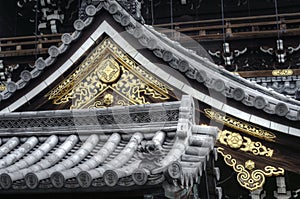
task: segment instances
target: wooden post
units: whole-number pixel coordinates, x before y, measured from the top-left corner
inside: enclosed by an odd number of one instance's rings
[[[260,196],[262,189],[256,189],[258,190],[251,191],[249,195],[251,198],[252,199],[261,199],[261,196]]]
[[[226,37],[232,37],[232,33],[231,24],[228,20],[226,23]]]
[[[281,33],[285,33],[286,31],[286,27],[287,29],[284,17],[281,17],[280,20],[280,31]]]
[[[180,27],[179,26],[175,26],[175,30],[174,39],[175,41],[179,41],[180,39],[180,37],[181,35],[179,31]]]
[[[287,191],[286,188],[285,177],[283,176],[278,176],[280,177],[276,177],[276,179],[277,191],[274,191],[274,197],[278,199],[287,199],[291,198],[291,191]]]
[[[21,45],[17,45],[16,48],[17,51],[22,49],[22,46]]]
[[[199,30],[199,36],[205,36],[206,34],[206,30],[202,29],[204,30]]]
[[[43,45],[41,39],[39,39],[37,45],[37,46],[38,49],[42,49],[43,47]]]

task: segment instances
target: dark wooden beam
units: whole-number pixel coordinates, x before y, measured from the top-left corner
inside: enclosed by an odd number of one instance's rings
[[[278,15],[279,21],[276,20],[276,15],[271,15],[255,16],[247,17],[225,18],[223,25],[222,19],[205,20],[197,21],[179,22],[171,24],[160,24],[155,26],[158,28],[165,28],[158,31],[166,34],[170,33],[175,30],[171,30],[169,29],[174,26],[176,31],[184,34],[190,37],[195,40],[200,41],[218,40],[222,40],[224,33],[227,40],[231,40],[253,38],[260,38],[273,37],[278,35],[278,33],[285,36],[292,36],[300,34],[300,28],[298,28],[300,23],[299,17],[300,13],[289,13],[285,14]],[[186,38],[176,38],[180,40],[184,40]],[[277,28],[277,23],[279,28]]]
[[[0,58],[17,57],[21,56],[36,55],[46,54],[48,50],[49,47],[53,45],[57,46],[60,45],[61,41],[61,35],[63,34],[48,34],[48,35],[26,36],[18,37],[4,38],[0,38]]]

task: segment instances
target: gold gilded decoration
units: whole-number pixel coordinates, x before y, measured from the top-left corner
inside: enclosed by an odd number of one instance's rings
[[[234,169],[235,172],[237,172],[237,179],[240,185],[245,188],[251,191],[261,188],[262,188],[265,182],[265,177],[276,176],[283,175],[284,173],[284,169],[279,167],[280,168],[276,168],[272,166],[265,166],[264,169],[257,169],[251,168],[254,166],[255,168],[255,164],[251,166],[252,162],[251,164],[248,159],[247,168],[242,164],[238,164],[236,159],[233,158],[230,154],[226,154],[224,153],[224,149],[220,147],[219,146],[217,150],[224,158],[225,163]]]
[[[245,162],[245,168],[249,170],[253,170],[255,167],[255,162],[251,160],[249,160]]]
[[[104,102],[100,101],[95,101],[95,102],[90,105],[89,105],[88,109],[101,108],[105,107],[105,106]]]
[[[272,73],[273,76],[288,76],[293,75],[293,70],[289,69],[283,69],[279,70],[273,70]]]
[[[104,39],[70,75],[56,87],[49,92],[46,96],[49,100],[53,100],[53,104],[63,104],[72,102],[71,109],[88,108],[98,108],[116,105],[122,105],[145,104],[150,103],[149,99],[156,101],[164,101],[170,99],[169,90],[173,90],[145,70],[139,64],[133,60],[118,46],[110,39]],[[113,98],[116,94],[119,98]]]
[[[119,64],[115,61],[111,59],[107,59],[102,63],[100,64],[99,71],[99,78],[102,82],[106,83],[110,83],[116,81],[118,78],[120,74],[120,69]]]
[[[227,137],[227,143],[228,143],[230,147],[235,148],[240,148],[243,143],[243,140],[241,135],[237,133],[230,133]]]
[[[243,132],[245,133],[261,139],[263,139],[270,142],[275,142],[276,136],[272,133],[261,128],[243,121],[241,121],[232,117],[226,115],[222,113],[215,111],[211,109],[205,109],[205,115],[209,118],[216,121],[224,124],[227,126]]]
[[[243,138],[239,133],[235,133],[225,130],[224,131],[220,131],[218,135],[218,140],[219,140],[221,144],[228,146],[235,149],[238,149],[245,152],[250,152],[254,154],[255,155],[263,156],[272,157],[274,151],[271,149],[264,146],[263,146],[261,142],[254,142],[249,138],[244,136]]]
[[[0,91],[4,91],[6,88],[7,87],[3,84],[0,84]]]
[[[104,97],[104,98],[103,102],[107,105],[111,105],[112,104],[114,99],[112,98],[114,98],[113,95],[109,94],[106,94]]]

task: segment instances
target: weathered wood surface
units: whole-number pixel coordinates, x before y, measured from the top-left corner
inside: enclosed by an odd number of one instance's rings
[[[48,48],[53,45],[58,46],[61,42],[61,38],[60,38],[62,34],[48,34],[48,35],[26,36],[17,37],[5,38],[0,38],[0,58],[9,57],[21,56],[32,55],[38,55],[45,54],[48,52]]]
[[[218,19],[195,21],[183,22],[179,22],[171,24],[159,24],[154,27],[161,28],[165,28],[159,31],[165,33],[170,33],[174,31],[169,28],[174,27],[175,31],[182,33],[198,41],[215,40],[219,40],[223,39],[223,30],[227,39],[236,39],[257,38],[261,38],[277,36],[278,32],[283,35],[289,36],[296,35],[300,34],[299,24],[300,22],[299,17],[300,13],[289,13],[278,15],[279,19],[280,20],[276,21],[276,16],[274,15],[253,16],[249,17],[225,18],[224,21],[224,26],[222,20],[223,19]],[[183,37],[181,40],[185,38]]]

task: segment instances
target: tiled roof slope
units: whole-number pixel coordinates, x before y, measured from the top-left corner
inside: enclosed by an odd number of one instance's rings
[[[0,150],[0,186],[2,191],[14,189],[19,190],[69,188],[79,188],[145,185],[155,185],[168,181],[170,187],[192,187],[202,175],[202,171],[206,168],[206,162],[213,151],[218,129],[214,127],[195,125],[194,105],[191,96],[183,96],[182,101],[148,105],[89,110],[41,112],[33,112],[20,114],[16,113],[4,114],[0,116],[1,143]]]
[[[179,71],[189,78],[204,84],[207,87],[221,93],[227,97],[233,99],[251,107],[262,110],[270,114],[275,114],[279,116],[288,118],[290,120],[300,120],[300,105],[299,101],[295,100],[242,78],[227,71],[223,67],[215,65],[208,60],[199,56],[194,52],[183,47],[179,44],[170,40],[164,35],[156,31],[150,26],[141,24],[115,0],[104,1],[96,0],[86,6],[85,10],[87,17],[83,19],[79,19],[74,22],[75,31],[71,34],[67,33],[62,36],[62,45],[58,47],[54,46],[49,48],[49,57],[44,60],[43,58],[38,58],[35,63],[35,68],[31,71],[26,70],[21,73],[20,80],[16,82],[8,82],[6,90],[0,93],[0,99],[3,100],[9,99],[16,91],[23,88],[29,83],[31,79],[36,78],[42,73],[45,68],[51,66],[59,55],[64,53],[77,38],[81,35],[83,30],[91,24],[96,14],[102,10],[107,10],[113,17],[120,24],[144,46],[153,52],[155,56],[159,57],[173,68]]]
[[[300,95],[300,75],[294,75],[292,76],[288,76],[268,77],[257,77],[247,78],[248,80],[253,81],[260,85],[261,85],[270,89],[274,89],[276,92],[287,95],[287,96],[291,96],[291,97],[299,100],[300,98],[299,93]]]

